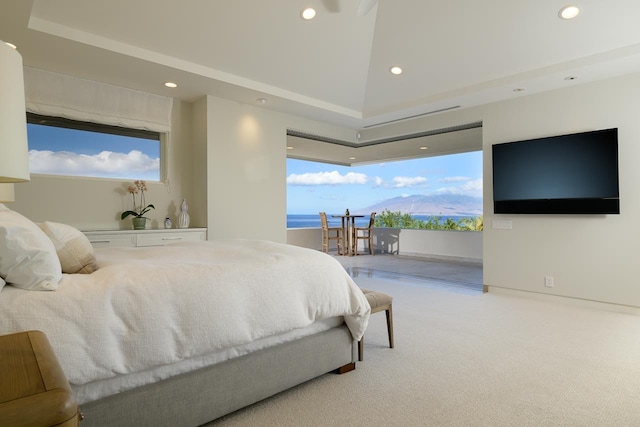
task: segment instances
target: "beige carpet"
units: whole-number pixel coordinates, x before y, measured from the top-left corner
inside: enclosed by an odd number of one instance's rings
[[[356,278],[362,287],[384,291],[394,296],[395,349],[388,348],[384,313],[372,315],[365,342],[365,360],[357,365],[357,370],[344,375],[328,374],[216,421],[211,426],[581,426],[640,426],[640,317],[496,294],[471,294],[408,280],[398,282],[369,278]]]

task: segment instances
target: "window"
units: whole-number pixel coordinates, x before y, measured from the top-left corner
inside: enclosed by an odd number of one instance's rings
[[[132,129],[27,113],[27,123],[30,169],[31,174],[44,174],[121,179],[142,179],[150,181],[162,181],[161,157],[163,134],[151,131]]]
[[[352,213],[365,214],[359,226],[365,226],[370,212],[377,212],[378,223],[390,227],[457,230],[482,230],[482,151],[470,152],[406,160],[385,162],[349,167],[287,158],[287,228],[320,227],[319,211],[329,214],[342,214],[347,208]]]

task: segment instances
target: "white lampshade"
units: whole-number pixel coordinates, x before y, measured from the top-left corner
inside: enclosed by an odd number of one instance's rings
[[[13,202],[15,201],[14,184],[10,183],[0,183],[0,203]]]
[[[21,182],[30,180],[27,136],[23,68],[22,57],[17,51],[0,40],[0,182]]]

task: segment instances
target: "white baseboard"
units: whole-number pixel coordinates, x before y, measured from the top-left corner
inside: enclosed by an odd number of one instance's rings
[[[487,292],[492,293],[529,298],[545,301],[572,305],[597,309],[625,314],[640,315],[640,307],[629,306],[625,305],[574,298],[540,293],[493,286],[485,286]]]

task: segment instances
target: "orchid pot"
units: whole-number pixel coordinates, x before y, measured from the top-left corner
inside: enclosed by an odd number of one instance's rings
[[[133,229],[136,230],[142,230],[146,228],[146,222],[147,218],[143,217],[134,217],[133,219],[132,217]]]

